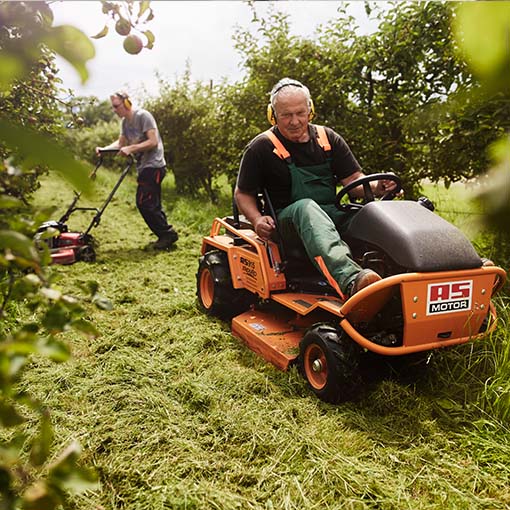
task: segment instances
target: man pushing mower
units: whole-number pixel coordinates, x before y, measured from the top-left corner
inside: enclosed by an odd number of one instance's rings
[[[120,136],[116,141],[106,147],[95,147],[98,155],[100,150],[119,149],[119,153],[127,157],[134,154],[138,174],[136,200],[137,208],[150,229],[159,239],[151,247],[160,250],[170,249],[178,239],[178,234],[168,222],[161,205],[161,183],[166,173],[166,164],[163,145],[156,122],[151,113],[143,109],[134,109],[127,93],[123,92],[116,92],[110,96],[112,107],[117,115],[122,119]]]

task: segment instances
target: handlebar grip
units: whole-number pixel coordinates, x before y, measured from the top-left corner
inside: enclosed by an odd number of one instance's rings
[[[119,148],[113,148],[109,149],[99,149],[99,153],[102,154],[113,153],[117,153],[119,152]]]

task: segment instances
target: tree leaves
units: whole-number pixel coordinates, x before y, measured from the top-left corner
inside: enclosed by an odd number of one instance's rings
[[[152,49],[154,45],[155,37],[153,33],[151,31],[147,30],[142,32],[144,34],[148,41],[145,47],[149,49]]]
[[[31,209],[28,198],[37,186],[39,174],[46,168],[58,172],[77,190],[88,194],[93,190],[88,168],[48,135],[60,134],[61,113],[57,106],[56,72],[51,51],[59,54],[75,68],[84,83],[88,77],[87,62],[96,54],[91,42],[77,27],[66,25],[53,27],[53,12],[47,2],[0,2],[0,91],[2,95],[2,116],[0,120],[0,208],[5,214],[0,215],[0,318],[2,322],[0,330],[0,422],[3,427],[12,427],[11,440],[0,442],[0,481],[1,507],[10,510],[16,508],[40,510],[52,510],[64,502],[66,490],[78,491],[96,487],[97,478],[93,471],[78,465],[80,448],[74,443],[48,468],[47,463],[52,448],[53,434],[49,412],[27,394],[18,392],[17,386],[32,355],[43,356],[55,362],[65,362],[70,356],[69,347],[57,337],[71,328],[90,336],[98,335],[96,328],[83,317],[85,313],[81,300],[67,295],[52,285],[46,266],[50,261],[48,247],[41,238],[37,247],[32,239],[34,224],[42,215]],[[39,419],[39,433],[31,439],[16,428],[26,420],[19,411],[18,406],[28,406]],[[98,285],[89,285],[90,299],[106,310],[112,304],[97,293]],[[34,315],[30,321],[23,322],[17,308]],[[41,480],[44,472],[49,473],[45,481]]]
[[[99,39],[104,37],[108,34],[109,30],[109,29],[108,25],[105,25],[102,30],[95,35],[91,36],[94,39]]]
[[[29,128],[18,125],[11,121],[4,118],[0,117],[0,138],[12,148],[15,148],[21,159],[24,168],[28,169],[35,165],[43,165],[60,173],[74,187],[81,190],[86,194],[90,193],[92,189],[92,183],[88,177],[89,169],[82,163],[76,160],[70,152],[51,140],[37,132]]]
[[[89,39],[80,30],[73,26],[67,25],[62,25],[53,28],[41,41],[68,61],[76,70],[80,76],[83,84],[88,78],[88,72],[86,66],[87,61],[91,59],[95,56],[95,50],[93,45]]]

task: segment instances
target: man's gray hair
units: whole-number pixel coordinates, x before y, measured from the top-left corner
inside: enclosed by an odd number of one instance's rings
[[[309,89],[305,85],[298,81],[287,77],[282,79],[275,85],[271,91],[270,96],[270,100],[271,106],[274,111],[278,96],[293,93],[298,89],[303,92],[311,109],[311,95]]]

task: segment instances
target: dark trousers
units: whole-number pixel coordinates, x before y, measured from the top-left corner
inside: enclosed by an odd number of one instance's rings
[[[166,173],[166,169],[164,168],[144,168],[138,175],[138,184],[136,196],[136,204],[139,211],[151,231],[159,237],[165,235],[173,227],[168,224],[166,216],[161,205],[161,183]]]

